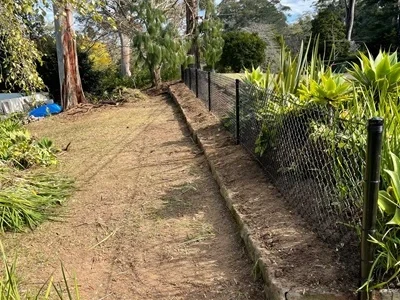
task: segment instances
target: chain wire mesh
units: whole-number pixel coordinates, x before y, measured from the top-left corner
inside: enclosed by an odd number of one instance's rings
[[[215,73],[211,73],[211,80],[210,84],[211,92],[211,112],[218,117],[221,121],[223,125],[232,135],[236,137],[236,109],[235,105],[236,103],[235,80],[220,74]]]
[[[190,77],[189,75],[190,83],[190,88],[192,91],[192,92],[196,93],[196,69],[192,68],[190,68]]]
[[[203,101],[203,102],[207,108],[209,108],[209,104],[208,85],[208,81],[209,73],[204,71],[198,70],[197,77],[198,75],[198,98]]]
[[[367,132],[365,123],[353,119],[347,114],[340,115],[332,108],[314,105],[300,105],[288,97],[281,97],[268,90],[263,90],[241,81],[239,87],[239,142],[261,165],[268,176],[284,197],[290,208],[300,214],[320,237],[337,249],[357,247],[357,239],[354,227],[360,227],[362,213],[363,183],[363,172],[365,165],[365,152]],[[236,97],[235,80],[220,74],[211,73],[210,87],[206,79],[207,72],[198,71],[199,95],[203,102],[208,103],[208,88],[211,88],[211,110],[221,121],[224,126],[235,136],[236,130]]]

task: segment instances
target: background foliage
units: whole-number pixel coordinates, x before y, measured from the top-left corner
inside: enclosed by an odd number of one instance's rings
[[[265,61],[265,51],[266,45],[264,41],[260,39],[258,35],[254,33],[243,32],[239,31],[231,31],[233,32],[228,32],[223,35],[224,40],[224,44],[221,59],[218,67],[220,71],[240,72],[246,68],[250,68],[253,66],[257,66],[261,64]]]

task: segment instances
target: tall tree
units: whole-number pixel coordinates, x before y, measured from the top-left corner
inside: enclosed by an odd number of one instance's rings
[[[279,1],[259,0],[222,0],[218,7],[218,15],[223,22],[226,30],[237,30],[238,28],[242,28],[254,23],[261,24],[274,24],[278,28],[284,28],[287,26],[284,12],[289,10],[289,7],[279,4]]]
[[[224,42],[222,35],[222,29],[223,25],[221,21],[217,18],[214,0],[206,0],[205,7],[205,18],[201,25],[201,31],[202,35],[201,44],[201,49],[204,57],[208,66],[213,70],[215,69],[215,65],[219,60],[221,56]]]
[[[342,19],[340,11],[336,7],[332,5],[320,10],[316,16],[311,22],[312,26],[312,33],[315,37],[319,36],[319,48],[320,54],[326,58],[330,57],[334,59],[347,56],[349,48],[349,43],[346,38],[346,29]]]
[[[120,38],[121,58],[121,76],[124,77],[131,77],[131,48],[129,35],[125,34],[122,30],[118,30],[118,34]]]
[[[346,14],[346,37],[349,42],[353,41],[352,40],[352,35],[354,23],[355,14],[356,0],[343,0],[345,4]]]
[[[140,59],[144,61],[150,72],[153,86],[159,87],[161,83],[161,69],[164,67],[178,68],[178,66],[186,63],[187,53],[188,47],[186,41],[181,38],[178,31],[172,22],[165,17],[164,11],[152,5],[150,1],[143,1],[132,6],[132,11],[140,25],[140,30],[132,33],[135,47],[139,54]]]
[[[36,68],[36,64],[40,59],[40,54],[37,50],[35,44],[29,38],[26,27],[19,17],[19,14],[43,14],[43,9],[39,4],[40,0],[21,0],[17,1],[9,0],[3,0],[0,4],[0,50],[6,53],[6,58],[3,62],[7,68],[7,78],[3,80],[25,91],[33,91],[34,89],[43,87],[43,82],[38,75]],[[88,2],[84,0],[55,0],[43,2],[48,5],[53,3],[55,12],[58,40],[58,50],[60,66],[60,72],[64,77],[61,84],[63,89],[62,96],[62,100],[65,110],[85,100],[81,86],[77,61],[76,51],[76,47],[72,25],[72,7],[76,8],[79,13],[83,13],[93,9],[98,4],[96,0]]]
[[[59,75],[61,95],[61,105],[65,111],[82,103],[87,102],[83,91],[79,70],[77,54],[77,50],[73,26],[72,5],[55,2],[54,1],[53,6],[55,18],[55,25],[56,43]]]
[[[358,5],[357,13],[355,17],[354,32],[354,38],[358,43],[366,45],[373,54],[378,54],[380,47],[387,50],[396,48],[400,45],[398,37],[399,32],[397,24],[398,24],[398,16],[399,12],[398,7],[398,0],[389,0],[385,1],[377,0],[359,0]]]
[[[185,1],[186,19],[186,34],[191,40],[191,46],[188,52],[188,54],[194,56],[196,59],[196,67],[199,67],[199,55],[198,50],[199,52],[198,41],[198,26],[197,28],[198,22],[198,0],[184,0]]]
[[[105,0],[103,5],[98,7],[96,11],[92,14],[80,17],[79,21],[84,24],[84,31],[89,32],[94,40],[104,39],[110,37],[119,40],[120,66],[120,73],[121,77],[131,77],[132,72],[131,67],[131,42],[130,33],[137,25],[133,17],[129,13],[129,5],[133,2],[126,0]],[[102,16],[99,20],[98,16]]]
[[[101,14],[107,17],[106,21],[102,20],[102,22],[96,24],[103,26],[109,32],[116,31],[118,35],[120,44],[120,53],[121,57],[120,62],[120,73],[122,77],[131,77],[131,39],[129,33],[133,28],[137,25],[134,19],[129,13],[129,6],[132,1],[120,0],[107,0],[105,5],[101,8]]]

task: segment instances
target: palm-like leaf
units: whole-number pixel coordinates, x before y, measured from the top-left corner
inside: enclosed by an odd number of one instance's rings
[[[395,225],[400,225],[400,158],[393,153],[390,153],[393,165],[393,170],[384,170],[390,177],[391,181],[391,185],[388,189],[388,191],[379,191],[378,204],[381,210],[390,216],[393,216],[391,220],[386,224]]]
[[[398,87],[398,83],[400,80],[400,63],[397,59],[397,51],[391,54],[381,50],[375,59],[368,51],[368,56],[363,53],[359,53],[359,66],[357,63],[353,63],[352,67],[348,71],[358,84],[366,90],[372,91],[376,98],[380,96],[383,98],[389,93],[395,93],[399,91]]]

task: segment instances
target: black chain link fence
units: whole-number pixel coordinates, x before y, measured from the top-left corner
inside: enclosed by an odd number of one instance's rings
[[[235,80],[220,74],[209,72],[210,79],[211,101],[211,110],[221,121],[224,126],[236,137],[236,109],[235,105],[236,103]]]
[[[347,114],[337,115],[335,110],[328,107],[313,105],[304,106],[289,98],[282,98],[269,91],[262,90],[252,85],[228,77],[224,75],[187,68],[183,73],[185,82],[205,104],[220,119],[222,123],[236,139],[261,165],[270,179],[280,191],[291,208],[302,216],[319,236],[338,250],[345,248],[352,258],[357,257],[358,240],[355,229],[360,227],[362,215],[363,189],[363,171],[365,167],[365,152],[367,133],[365,122],[353,120]]]

